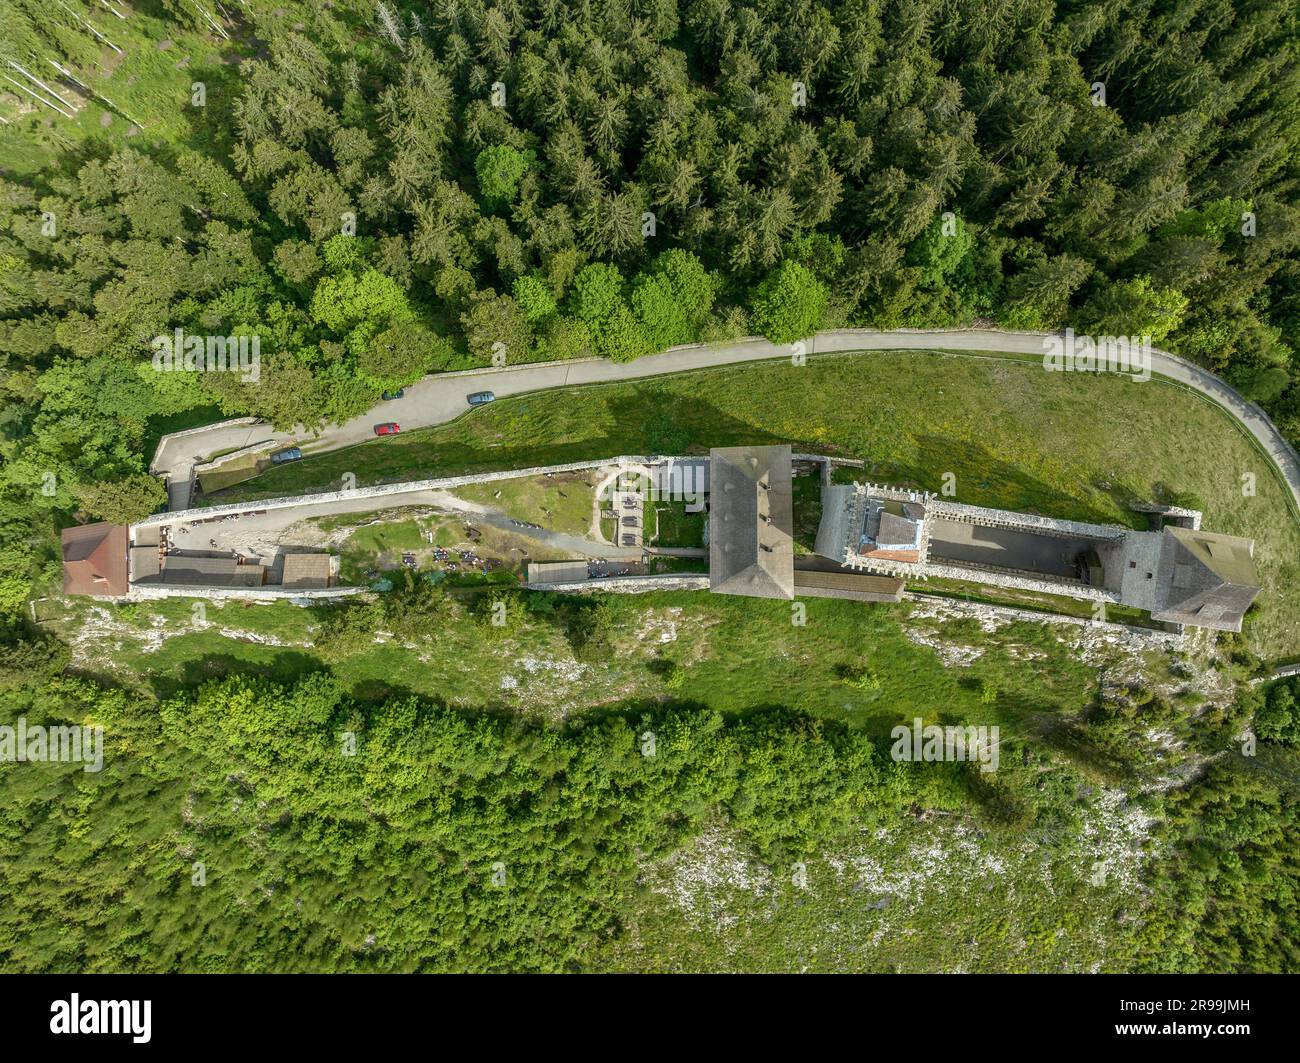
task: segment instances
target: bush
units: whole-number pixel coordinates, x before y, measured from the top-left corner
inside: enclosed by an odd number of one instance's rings
[[[520,593],[515,588],[495,587],[475,599],[472,610],[476,621],[483,630],[496,638],[506,638],[520,630],[526,620],[526,610]]]
[[[612,653],[613,615],[608,602],[600,600],[595,602],[583,601],[575,605],[567,629],[567,633],[575,658],[581,661],[593,662]]]
[[[812,272],[799,263],[787,260],[770,273],[754,290],[751,301],[755,325],[773,343],[788,343],[811,336],[820,326],[828,298],[828,291]]]
[[[1270,688],[1256,715],[1255,732],[1260,739],[1292,746],[1300,746],[1300,701],[1297,697],[1300,692],[1300,679],[1291,677],[1279,681]]]

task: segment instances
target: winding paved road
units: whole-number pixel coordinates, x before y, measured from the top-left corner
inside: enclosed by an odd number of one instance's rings
[[[187,506],[193,467],[213,455],[256,444],[299,445],[307,455],[326,452],[373,439],[373,425],[392,420],[409,430],[443,424],[467,412],[466,395],[488,389],[500,397],[578,385],[629,380],[732,364],[791,357],[792,345],[775,345],[763,338],[747,338],[729,343],[678,347],[625,364],[596,358],[429,375],[406,389],[403,398],[381,403],[365,415],[318,431],[302,427],[286,433],[247,419],[223,422],[162,438],[150,470],[167,478],[172,510]],[[956,351],[1042,355],[1051,334],[978,329],[877,331],[864,328],[822,332],[805,342],[808,356],[837,352],[897,350],[945,352]],[[1168,352],[1152,351],[1152,371],[1206,396],[1226,410],[1241,424],[1280,471],[1300,514],[1300,458],[1262,410],[1213,374]]]

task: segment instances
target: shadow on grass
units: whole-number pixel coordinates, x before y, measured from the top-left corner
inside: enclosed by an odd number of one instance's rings
[[[711,403],[666,393],[648,385],[603,401],[595,390],[583,400],[600,406],[589,418],[612,426],[601,437],[547,444],[539,434],[548,430],[540,424],[529,423],[528,404],[539,401],[538,395],[499,399],[493,409],[474,413],[488,423],[475,423],[470,430],[478,437],[493,423],[522,422],[512,433],[519,442],[488,443],[483,438],[457,439],[449,437],[469,434],[461,421],[306,458],[290,467],[271,470],[255,479],[207,498],[213,504],[337,489],[345,472],[356,474],[358,487],[488,471],[515,469],[613,457],[623,454],[704,452],[716,446],[796,443],[724,413]]]
[[[1116,512],[1098,507],[1094,498],[1082,493],[1065,491],[1034,476],[1015,464],[1001,459],[985,447],[934,435],[916,436],[917,457],[913,465],[900,467],[901,478],[926,490],[941,493],[945,473],[950,472],[956,477],[957,500],[965,503],[1024,512],[1031,512],[1085,522],[1114,523],[1117,518]],[[1123,509],[1131,495],[1111,492],[1118,508]]]
[[[201,82],[205,87],[205,101],[203,106],[191,106],[185,111],[190,127],[190,133],[186,140],[186,146],[218,159],[230,159],[236,140],[236,105],[243,91],[238,62],[245,57],[238,48],[228,48],[222,54],[223,63],[208,63],[190,68],[193,82]]]
[[[309,654],[291,650],[277,653],[266,662],[257,662],[230,654],[209,654],[184,663],[183,676],[167,673],[150,676],[149,685],[155,697],[161,702],[179,693],[191,690],[209,681],[240,675],[265,679],[284,684],[293,683],[310,674],[325,672],[329,670],[322,660]]]

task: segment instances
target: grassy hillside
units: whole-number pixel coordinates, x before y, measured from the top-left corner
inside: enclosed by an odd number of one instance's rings
[[[547,597],[504,635],[476,620],[472,591],[453,591],[434,618],[407,624],[378,604],[306,611],[289,605],[204,607],[179,600],[114,607],[83,601],[48,607],[46,629],[73,642],[72,673],[125,690],[125,708],[93,710],[108,726],[114,784],[135,787],[142,772],[167,776],[175,793],[227,787],[240,756],[260,757],[261,738],[216,758],[224,784],[206,780],[197,763],[147,739],[160,700],[190,697],[200,685],[248,675],[286,684],[328,673],[360,707],[418,703],[454,707],[467,719],[523,720],[549,734],[582,732],[600,722],[685,705],[694,716],[717,710],[735,722],[791,713],[886,744],[890,728],[922,715],[928,722],[998,724],[1005,752],[997,778],[929,770],[917,800],[945,816],[882,815],[874,829],[812,834],[807,888],[788,883],[793,857],[776,859],[725,817],[708,817],[703,832],[638,864],[642,886],[623,895],[617,920],[635,932],[603,933],[583,946],[581,969],[793,969],[1125,968],[1134,954],[1133,934],[1111,932],[1120,916],[1135,930],[1149,905],[1118,881],[1086,887],[1100,845],[1130,881],[1146,865],[1149,830],[1128,831],[1109,809],[1127,785],[1076,757],[1055,731],[1091,708],[1098,696],[1098,668],[1120,675],[1170,676],[1165,656],[1110,646],[1077,628],[1015,623],[995,631],[928,607],[889,609],[835,601],[809,601],[806,625],[792,625],[789,604],[681,593],[609,598],[608,641],[595,652],[574,642],[572,601]],[[414,849],[392,866],[364,859],[346,882],[311,866],[311,842],[295,837],[322,813],[258,823],[276,854],[274,868],[239,858],[239,802],[196,823],[177,805],[153,812],[155,842],[132,853],[158,889],[180,873],[176,849],[205,853],[216,888],[132,899],[163,915],[137,943],[154,962],[182,967],[404,969],[426,950],[415,927],[374,912],[366,921],[386,947],[369,956],[339,918],[389,873],[416,874],[421,896],[454,883],[457,869],[429,867]],[[267,799],[324,753],[296,738],[315,726],[295,708],[274,727],[289,727],[274,769],[257,786]],[[92,876],[80,889],[93,895],[101,860],[117,862],[120,842],[92,830],[93,849],[68,848],[60,877]],[[320,928],[292,959],[274,944],[303,931],[277,907],[282,882],[306,899]],[[88,922],[71,933],[97,964],[130,962]],[[64,778],[86,808],[103,808],[99,779]],[[983,942],[979,958],[941,945],[954,924]],[[29,896],[40,896],[50,873],[23,862],[13,868]],[[259,928],[263,944],[254,954],[237,945],[232,919]],[[763,766],[768,787],[794,785],[794,765]],[[515,967],[547,966],[548,949],[526,948],[512,954]],[[23,968],[47,946],[36,940],[10,953],[8,963]],[[96,902],[114,927],[130,907],[106,897]],[[882,867],[899,868],[911,848],[906,883],[881,875]],[[248,726],[273,725],[246,703]],[[22,709],[0,689],[0,713]],[[995,908],[1011,900],[1018,910],[996,917]],[[1042,874],[1055,875],[1053,892],[1040,888]],[[189,942],[202,926],[211,946]],[[132,814],[144,814],[147,801],[131,799]],[[364,737],[363,766],[377,748]],[[850,936],[832,947],[835,926]],[[915,949],[913,934],[936,944]]]
[[[483,624],[473,589],[453,590],[427,616],[411,618],[385,600],[323,609],[208,603],[200,613],[183,600],[114,607],[83,601],[47,606],[45,628],[73,642],[72,673],[123,689],[126,702],[113,708],[112,694],[93,714],[109,725],[114,777],[130,787],[160,772],[177,793],[203,791],[211,811],[195,822],[179,803],[153,815],[155,843],[131,856],[160,887],[180,873],[176,850],[205,852],[218,889],[133,899],[165,915],[140,941],[151,961],[186,969],[404,969],[430,962],[420,923],[376,909],[364,920],[385,947],[371,955],[347,927],[359,895],[387,896],[384,875],[416,873],[417,896],[456,888],[458,868],[429,864],[417,849],[379,863],[367,856],[348,876],[312,865],[315,833],[325,811],[277,819],[276,806],[214,815],[246,757],[266,800],[328,752],[339,722],[307,741],[316,724],[296,710],[210,700],[221,729],[251,727],[246,746],[216,755],[209,779],[197,762],[147,738],[160,701],[191,698],[201,686],[244,675],[289,685],[311,675],[331,675],[361,716],[403,704],[402,737],[434,706],[450,706],[466,720],[525,721],[553,744],[607,721],[687,707],[693,716],[719,710],[728,719],[809,718],[887,746],[891,727],[911,720],[1000,726],[1002,758],[996,777],[929,766],[911,809],[865,817],[849,833],[811,831],[804,851],[775,855],[722,814],[706,814],[697,832],[637,862],[638,888],[622,885],[615,926],[583,941],[575,967],[590,970],[1125,970],[1143,962],[1144,935],[1177,919],[1178,911],[1138,887],[1162,855],[1163,807],[1152,782],[1195,763],[1195,749],[1219,750],[1222,713],[1206,702],[1231,703],[1231,688],[1193,660],[1110,642],[1094,629],[1029,622],[988,628],[937,602],[881,607],[834,601],[809,601],[806,625],[792,624],[789,604],[676,593],[585,601],[541,596],[503,633]],[[1159,690],[1159,716],[1152,704],[1108,744],[1103,704],[1128,682]],[[93,833],[94,850],[66,849],[61,876],[96,876],[122,842]],[[608,609],[602,645],[576,642],[574,620],[593,607]],[[80,924],[73,935],[101,965],[118,956],[96,924]],[[241,858],[240,837],[251,828],[268,839],[276,866]],[[309,899],[310,915],[284,922],[280,884]],[[98,781],[71,776],[81,808],[102,808]],[[515,967],[550,965],[550,949],[515,944]],[[239,946],[232,921],[263,928],[256,954]],[[26,895],[40,895],[49,873],[22,861]],[[794,785],[793,765],[762,767],[769,788]],[[282,729],[273,770],[264,763],[263,727]],[[362,734],[362,771],[379,752],[367,724],[348,723]],[[119,901],[98,900],[112,927],[128,916]],[[9,956],[20,967],[46,947],[36,940]],[[307,951],[290,959],[278,944],[301,934]],[[0,689],[0,708],[11,714],[24,706]],[[131,798],[132,815],[144,814],[146,801]],[[168,716],[174,731],[191,709]],[[188,941],[201,928],[212,946]]]

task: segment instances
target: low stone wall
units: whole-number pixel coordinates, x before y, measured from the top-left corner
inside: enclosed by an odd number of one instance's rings
[[[555,583],[524,583],[525,589],[566,593],[608,592],[613,593],[644,593],[658,591],[708,591],[710,577],[706,574],[668,574],[596,579]]]
[[[1121,540],[1128,531],[1123,527],[1082,522],[968,505],[933,497],[927,501],[928,514],[957,522],[982,526],[1022,529],[1038,534],[1061,537],[1094,539],[1108,541]]]
[[[376,485],[348,490],[279,497],[154,514],[132,526],[139,527],[186,522],[266,510],[390,496],[429,490],[446,490],[469,485],[535,476],[626,465],[652,466],[667,461],[700,460],[676,455],[621,455],[613,457],[554,465],[488,472],[416,481]],[[256,444],[216,460],[213,464],[265,446]],[[823,455],[801,454],[793,456],[800,460],[827,460]]]
[[[832,465],[838,465],[861,468],[865,467],[865,461],[860,459],[842,458],[827,455],[808,453],[792,453],[791,458],[793,462],[801,461],[808,462],[828,463]]]
[[[571,472],[622,464],[653,464],[667,459],[663,456],[618,456],[610,458],[514,470],[499,471],[381,485],[338,491],[255,500],[247,502],[161,513],[150,516],[132,526],[134,528],[196,521],[269,510],[366,499],[376,499],[424,491],[445,490],[469,485],[555,473]]]
[[[206,433],[218,428],[245,425],[252,425],[258,423],[260,419],[252,416],[246,416],[213,423],[189,429],[166,434],[160,438],[150,463],[149,470],[152,475],[157,473],[156,464],[159,455],[169,441],[197,434]]]
[[[343,598],[358,594],[367,589],[363,587],[341,587],[306,589],[288,589],[273,587],[247,587],[201,586],[153,584],[149,585],[133,585],[126,600],[160,599],[167,598],[193,598],[266,601],[288,601],[298,604],[309,604],[314,601]]]
[[[1145,504],[1131,504],[1129,508],[1138,512],[1172,518],[1172,522],[1180,526],[1189,528],[1194,531],[1200,530],[1203,514],[1199,511],[1171,505]]]
[[[1135,638],[1150,644],[1173,649],[1181,649],[1185,638],[1179,633],[1107,621],[1097,621],[1087,618],[1040,612],[1001,604],[982,602],[972,602],[937,594],[933,595],[909,591],[904,593],[904,599],[924,603],[941,603],[964,615],[976,618],[985,617],[1012,621],[1019,620],[1035,623],[1064,624],[1082,628],[1093,628]]]
[[[944,578],[1036,592],[1091,601],[1099,601],[1121,604],[1121,599],[1118,593],[1102,588],[1080,583],[1054,582],[1050,580],[1015,574],[1012,570],[996,569],[992,567],[938,564],[931,562],[925,568],[923,575],[927,577]]]
[[[253,453],[264,451],[271,452],[281,449],[287,449],[286,447],[273,441],[264,441],[257,443],[251,444],[213,459],[209,461],[195,464],[193,470],[195,476],[200,476],[205,472],[215,471],[224,465]]]

